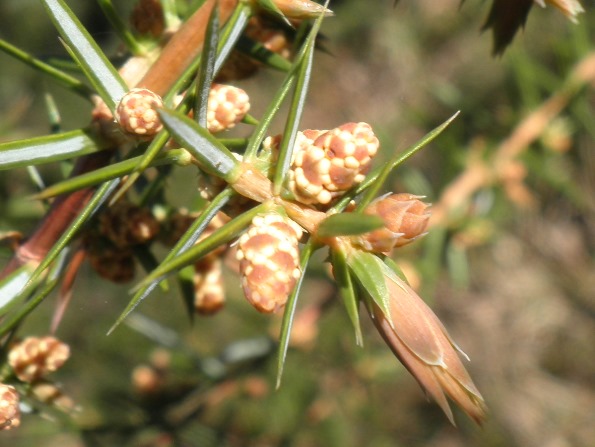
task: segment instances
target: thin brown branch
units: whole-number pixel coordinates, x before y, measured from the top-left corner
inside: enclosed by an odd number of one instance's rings
[[[564,87],[550,97],[521,121],[512,132],[497,148],[491,157],[486,160],[475,160],[456,178],[444,189],[440,198],[433,207],[431,225],[447,225],[449,218],[453,211],[460,209],[468,204],[472,195],[482,189],[498,183],[515,164],[518,157],[529,148],[531,144],[541,136],[551,121],[564,110],[576,93],[586,86],[595,85],[595,51],[584,57],[574,68],[569,75]]]
[[[200,10],[191,17],[172,37],[153,66],[139,83],[138,87],[143,87],[163,96],[179,78],[200,52],[203,44],[205,31],[215,0],[207,0]],[[219,0],[219,14],[221,24],[226,22],[237,5],[238,0]]]

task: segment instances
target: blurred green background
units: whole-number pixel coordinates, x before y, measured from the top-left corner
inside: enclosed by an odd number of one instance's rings
[[[355,346],[349,322],[325,269],[323,256],[310,271],[300,299],[301,319],[294,331],[295,347],[290,350],[282,389],[274,391],[276,337],[280,319],[260,316],[242,299],[237,278],[229,271],[227,308],[212,318],[197,317],[191,325],[176,292],[156,292],[139,307],[139,317],[106,338],[105,333],[127,303],[129,286],[117,286],[99,279],[87,265],[76,280],[74,300],[57,335],[72,346],[73,357],[55,377],[80,408],[77,419],[86,430],[83,435],[51,418],[25,414],[19,429],[0,434],[0,445],[25,446],[132,445],[245,446],[458,446],[587,447],[595,444],[595,112],[593,80],[576,94],[507,170],[466,197],[421,241],[396,253],[396,258],[472,361],[467,365],[489,408],[489,421],[479,429],[457,411],[458,429],[451,426],[436,405],[427,402],[422,392],[366,320],[364,350]],[[574,26],[552,8],[532,10],[526,28],[502,57],[492,58],[490,33],[479,33],[488,9],[488,2],[448,0],[403,0],[394,9],[392,0],[330,2],[337,16],[324,22],[327,52],[318,52],[302,128],[325,129],[349,121],[367,121],[377,131],[385,157],[409,145],[460,109],[461,114],[447,131],[398,171],[385,190],[425,195],[440,209],[443,191],[473,165],[491,161],[516,126],[559,90],[576,63],[594,53],[595,16],[589,10]],[[87,125],[90,105],[46,81],[30,69],[0,53],[0,142],[49,133],[43,95],[50,91],[59,106],[65,131]],[[40,3],[33,0],[1,0],[0,5],[0,37],[40,57],[64,56],[64,51]],[[32,231],[44,208],[24,199],[35,190],[23,168],[0,174],[0,230]],[[119,43],[94,2],[68,2],[108,54],[118,56]],[[145,398],[133,390],[130,377],[135,366],[167,363],[164,392]],[[251,96],[253,115],[259,117],[283,75],[265,72],[240,84]],[[168,187],[168,197],[177,205],[191,205],[196,194],[195,173],[179,169]],[[47,334],[54,301],[51,297],[28,319],[21,334]],[[48,184],[61,178],[58,167],[40,169]],[[117,6],[126,16],[135,2],[121,0]],[[234,361],[236,350],[252,358]],[[0,265],[11,255],[2,247]],[[218,375],[227,360],[229,369]]]

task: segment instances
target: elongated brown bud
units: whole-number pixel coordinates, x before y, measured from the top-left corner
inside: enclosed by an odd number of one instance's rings
[[[8,356],[8,362],[17,377],[24,382],[33,382],[60,368],[69,357],[70,353],[69,347],[54,337],[48,336],[46,337],[28,337],[10,349]]]
[[[288,218],[277,214],[268,214],[255,217],[249,229],[241,236],[238,245],[237,258],[240,262],[240,271],[244,293],[249,302],[259,311],[265,313],[275,312],[284,307],[288,297],[301,273],[299,267],[299,253],[298,242],[302,234],[302,229],[294,222]]]
[[[333,15],[332,11],[319,4],[309,0],[272,0],[273,2],[286,17],[293,19],[302,19],[315,18],[322,14],[329,16]]]
[[[394,274],[387,274],[384,281],[390,293],[390,300],[388,304],[390,315],[386,315],[375,302],[369,303],[368,309],[376,327],[393,352],[426,391],[439,405],[454,425],[454,418],[446,397],[448,396],[479,424],[485,419],[485,407],[483,399],[464,367],[457,353],[464,354],[454,343],[438,318],[419,296],[403,281]]]
[[[365,209],[364,213],[381,217],[384,221],[385,227],[363,235],[354,239],[356,243],[366,250],[376,252],[388,252],[394,248],[405,245],[424,235],[430,218],[429,205],[418,199],[422,197],[404,193],[382,197],[373,202]]]
[[[18,427],[20,424],[19,395],[15,388],[9,385],[4,384],[0,384],[0,431],[7,430]]]

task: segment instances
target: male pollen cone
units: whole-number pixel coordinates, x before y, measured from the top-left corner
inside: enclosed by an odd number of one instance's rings
[[[453,400],[465,413],[479,424],[484,421],[486,408],[483,399],[460,360],[457,351],[466,356],[455,344],[438,318],[422,299],[403,281],[395,275],[385,275],[386,284],[390,293],[389,311],[391,316],[386,315],[376,303],[372,302],[368,310],[376,327],[393,352],[419,383],[424,390],[437,402],[453,425],[455,425],[453,415],[446,396]]]

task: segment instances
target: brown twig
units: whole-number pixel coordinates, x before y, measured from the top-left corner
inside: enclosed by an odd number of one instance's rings
[[[508,138],[499,145],[491,157],[485,160],[474,160],[470,162],[465,170],[445,188],[440,198],[433,207],[431,225],[447,225],[452,212],[467,205],[472,195],[479,190],[498,183],[514,165],[519,155],[528,150],[531,144],[542,134],[549,124],[568,104],[575,94],[585,86],[595,83],[595,51],[584,57],[573,69],[563,87],[534,110],[517,125]]]

